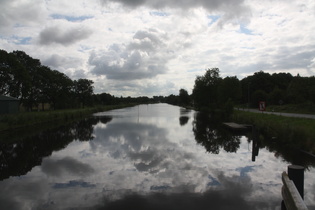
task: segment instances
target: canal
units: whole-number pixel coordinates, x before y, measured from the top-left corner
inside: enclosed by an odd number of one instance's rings
[[[22,136],[15,134],[5,136],[14,140],[0,141],[0,209],[20,210],[41,209],[153,209],[199,209],[214,209],[269,210],[280,209],[281,199],[281,173],[286,170],[288,165],[299,163],[305,167],[304,198],[309,210],[315,209],[315,162],[313,158],[289,147],[278,145],[276,139],[267,138],[256,132],[240,133],[232,133],[204,114],[178,107],[165,104],[155,104],[151,105],[143,105],[95,114],[91,117],[78,122],[30,135]]]

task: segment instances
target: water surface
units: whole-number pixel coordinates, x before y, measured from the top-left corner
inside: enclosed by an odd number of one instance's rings
[[[0,209],[164,209],[252,209],[280,209],[281,197],[281,174],[296,158],[288,158],[273,146],[265,146],[261,143],[253,142],[253,134],[233,134],[211,121],[206,115],[167,104],[156,104],[139,106],[95,114],[95,116],[73,124],[54,129],[29,137],[17,143],[1,144]],[[305,200],[310,209],[315,209],[315,194],[314,163],[303,159],[303,163],[307,169],[305,173]]]

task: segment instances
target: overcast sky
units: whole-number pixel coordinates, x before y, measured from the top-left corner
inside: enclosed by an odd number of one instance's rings
[[[280,72],[289,72],[293,75],[313,76],[315,72],[315,0],[298,0],[294,1],[282,0],[130,0],[77,0],[73,1],[57,0],[0,0],[0,48],[7,51],[22,50],[34,58],[40,59],[41,63],[66,74],[72,79],[86,78],[94,81],[95,93],[105,92],[118,96],[144,96],[178,94],[181,87],[191,93],[196,75],[203,75],[206,68],[218,67],[222,77],[235,76],[241,79],[260,70],[271,73]]]

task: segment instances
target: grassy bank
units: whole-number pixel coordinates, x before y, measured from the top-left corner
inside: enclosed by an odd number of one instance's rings
[[[255,125],[261,133],[267,134],[269,137],[282,142],[285,144],[291,144],[298,148],[309,151],[315,152],[315,120],[311,119],[299,118],[287,117],[269,114],[255,113],[235,110],[233,116],[233,120],[237,122]]]
[[[309,114],[315,114],[315,104],[308,102],[307,103],[297,104],[293,104],[275,105],[268,105],[267,103],[266,110],[266,111],[271,112],[277,112],[290,113]],[[241,104],[234,106],[241,109],[248,108],[248,105],[249,104]],[[249,107],[250,108],[257,109],[258,111],[258,106],[256,107]]]
[[[309,114],[315,114],[315,105],[312,103],[306,103],[302,104],[295,104],[277,105],[271,105],[266,107],[268,112],[269,111],[281,112],[292,113]]]
[[[73,120],[82,118],[97,112],[105,111],[122,108],[137,105],[135,104],[125,104],[123,105],[117,105],[101,106],[89,108],[80,109],[58,110],[53,111],[35,112],[23,112],[15,114],[4,115],[0,115],[0,132],[28,127],[31,127],[47,123],[62,122],[68,122]]]

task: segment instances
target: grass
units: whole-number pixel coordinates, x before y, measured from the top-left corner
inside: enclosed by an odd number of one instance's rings
[[[123,105],[117,105],[101,106],[89,108],[80,109],[58,110],[53,111],[33,112],[23,112],[15,114],[0,115],[0,132],[5,131],[23,128],[26,127],[31,127],[47,123],[58,122],[67,122],[87,116],[97,112],[106,111],[130,106],[134,106],[136,104],[125,104]]]
[[[315,105],[312,103],[306,103],[302,104],[295,104],[279,105],[275,105],[267,106],[267,111],[283,112],[290,113],[310,114],[315,114]]]
[[[261,132],[267,134],[272,138],[274,138],[286,144],[291,144],[298,148],[300,148],[309,151],[315,152],[315,120],[313,119],[287,117],[269,114],[256,113],[240,111],[235,111],[233,115],[233,120],[237,122],[255,125]]]
[[[315,104],[311,102],[304,102],[306,103],[298,104],[293,104],[275,105],[268,105],[268,103],[267,102],[266,111],[273,112],[271,111],[277,112],[290,113],[309,114],[314,114],[315,116]],[[247,104],[241,104],[234,106],[241,109],[245,108],[249,108]],[[250,108],[257,109],[258,111],[258,104],[257,107],[249,107]]]

